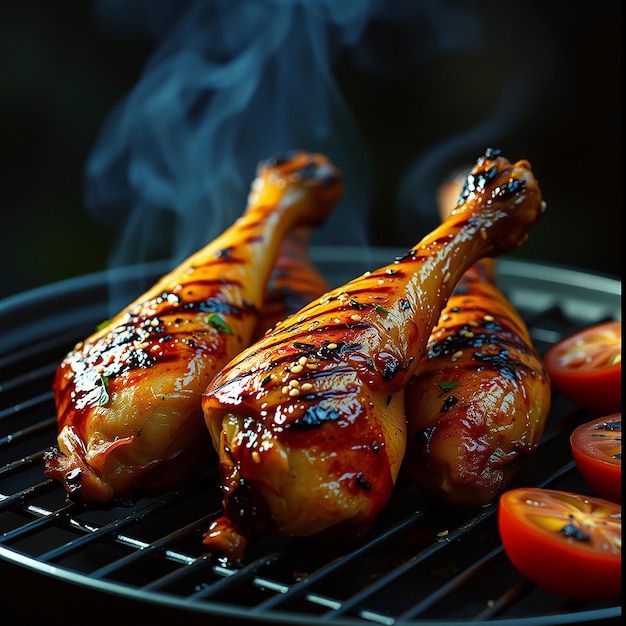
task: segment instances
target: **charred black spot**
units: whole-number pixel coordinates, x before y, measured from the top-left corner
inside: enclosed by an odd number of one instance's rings
[[[368,306],[367,304],[361,303],[353,299],[352,298],[349,302],[350,306],[357,309],[358,310],[363,310],[367,308]]]
[[[239,316],[241,314],[241,310],[238,306],[218,300],[209,300],[195,301],[184,303],[179,309],[185,311],[215,312]]]
[[[285,424],[285,428],[292,428],[298,430],[306,430],[320,427],[320,426],[326,422],[331,422],[339,419],[339,414],[334,407],[328,407],[321,405],[314,405],[307,408],[302,417]]]
[[[469,174],[466,179],[463,189],[460,195],[461,198],[467,198],[470,194],[483,192],[487,186],[498,174],[498,167],[490,167],[485,170],[475,173]]]
[[[221,249],[215,255],[216,258],[221,258],[226,260],[230,260],[232,258],[232,254],[233,248],[232,246]]]
[[[510,181],[504,186],[500,186],[495,189],[493,193],[493,197],[499,199],[504,200],[513,196],[525,188],[525,181],[522,179],[515,179]]]
[[[453,395],[448,395],[444,400],[444,402],[442,408],[442,412],[447,412],[451,410],[453,406],[455,406],[459,401],[457,397]]]
[[[573,523],[569,523],[560,530],[560,534],[563,534],[564,536],[572,538],[578,541],[587,542],[591,542],[591,536],[588,534],[583,532],[580,527]]]
[[[393,397],[392,394],[389,394],[386,399],[386,404],[388,407]]]
[[[248,530],[257,533],[264,533],[269,529],[271,517],[270,517],[267,504],[254,483],[241,477],[238,485],[230,495],[226,503],[226,511],[228,515],[236,524],[240,524]]]
[[[317,168],[315,162],[311,160],[304,166],[298,169],[296,172],[298,174],[303,178],[309,178],[314,176],[316,172]]]
[[[321,359],[330,359],[336,357],[341,357],[347,353],[360,350],[363,344],[357,343],[350,344],[346,342],[340,342],[336,343],[325,341],[317,351],[317,356]],[[337,347],[330,348],[331,344]]]
[[[366,481],[362,472],[359,472],[356,477],[356,482],[357,486],[367,492],[371,492],[372,486],[367,480]]]
[[[293,342],[293,347],[297,349],[306,352],[313,352],[316,350],[316,346],[312,344],[301,342]]]
[[[406,311],[411,309],[411,306],[409,301],[405,299],[401,299],[400,302],[400,308],[402,311]]]
[[[401,363],[397,359],[393,358],[389,358],[383,367],[382,376],[385,381],[389,381],[395,377],[401,369]]]
[[[417,444],[421,445],[425,445],[429,444],[435,431],[435,427],[430,426],[425,428],[424,428],[419,431],[414,435],[414,439]]]
[[[520,376],[520,369],[529,369],[519,361],[510,357],[509,351],[504,349],[497,354],[484,354],[476,352],[473,356],[474,360],[489,364],[493,368],[507,377],[511,379],[518,379]]]
[[[265,387],[271,380],[271,376],[269,375],[262,380],[261,385],[263,387]]]

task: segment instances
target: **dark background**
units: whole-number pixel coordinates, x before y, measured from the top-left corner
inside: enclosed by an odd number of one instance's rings
[[[618,0],[582,5],[535,1],[508,3],[482,2],[483,19],[495,21],[483,46],[475,51],[454,50],[426,56],[403,72],[369,74],[348,48],[336,61],[337,80],[363,133],[374,173],[366,224],[369,244],[411,246],[436,223],[434,216],[416,212],[408,229],[401,210],[395,211],[393,194],[409,164],[436,154],[436,145],[469,127],[488,109],[512,59],[537,52],[537,36],[548,42],[549,54],[530,68],[540,78],[527,108],[522,104],[511,130],[465,142],[431,168],[432,186],[451,168],[472,161],[495,141],[509,159],[528,158],[541,184],[549,210],[528,241],[516,254],[524,258],[621,276],[620,248],[621,160],[621,8]],[[134,87],[158,42],[155,31],[137,24],[104,22],[95,16],[96,3],[83,1],[40,2],[5,2],[0,9],[0,97],[2,240],[0,255],[4,278],[0,283],[0,298],[54,282],[107,268],[111,251],[124,226],[95,218],[85,209],[84,166],[105,120],[115,104]],[[404,42],[425,35],[405,23],[397,34],[392,26],[380,21],[369,26],[364,39],[368,45],[385,48],[380,58],[397,68],[393,55],[405,58]],[[128,2],[126,12],[146,3]],[[241,174],[249,183],[253,172]],[[190,2],[179,2],[180,13]],[[540,24],[540,36],[532,24]]]

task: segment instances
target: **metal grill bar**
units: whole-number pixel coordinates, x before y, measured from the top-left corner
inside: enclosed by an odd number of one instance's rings
[[[221,514],[216,468],[206,469],[193,485],[155,497],[143,499],[129,508],[98,511],[67,502],[61,485],[43,477],[43,450],[54,443],[57,430],[50,384],[57,364],[68,349],[102,318],[104,303],[90,305],[79,325],[76,304],[82,297],[78,288],[67,305],[72,307],[71,321],[65,322],[62,308],[55,315],[55,333],[46,333],[0,359],[0,555],[14,554],[17,561],[28,560],[76,575],[93,587],[133,589],[140,600],[175,598],[205,613],[279,623],[286,615],[298,615],[302,623],[351,624],[435,624],[441,619],[491,623],[517,616],[545,617],[544,623],[564,624],[564,614],[571,623],[615,619],[622,607],[573,605],[558,598],[546,598],[543,607],[535,607],[537,588],[516,574],[508,563],[495,531],[495,504],[473,512],[451,511],[400,479],[380,520],[362,542],[346,547],[326,544],[323,536],[299,539],[271,535],[253,546],[251,560],[237,569],[205,553],[200,538],[212,519]],[[520,273],[519,292],[515,280],[510,285],[510,296],[521,311],[540,352],[579,328],[620,314],[620,297],[604,301],[594,292],[585,307],[547,305],[555,297],[542,288],[541,307],[528,296],[534,286]],[[567,485],[579,479],[574,461],[567,456],[567,435],[584,414],[558,400],[536,454],[537,460],[520,479],[541,487]],[[484,586],[493,586],[493,598],[480,593],[474,602],[464,603],[463,598]],[[455,570],[434,576],[428,572],[455,562]],[[107,290],[91,284],[87,292],[100,295]],[[34,320],[28,320],[29,330],[36,327]]]

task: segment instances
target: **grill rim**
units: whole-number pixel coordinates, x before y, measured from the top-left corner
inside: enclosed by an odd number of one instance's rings
[[[168,269],[168,264],[162,261],[81,276],[56,283],[11,297],[0,302],[0,328],[10,328],[13,323],[20,321],[22,331],[12,336],[11,345],[23,344],[24,334],[30,334],[33,345],[42,339],[27,332],[39,328],[40,334],[50,334],[51,328],[41,329],[40,311],[42,303],[58,302],[60,295],[77,297],[84,302],[86,293],[105,294],[110,281],[126,281],[137,285],[146,279],[152,279]],[[156,605],[163,604],[173,608],[236,619],[250,619],[250,610],[218,602],[190,607],[183,599],[170,595],[90,577],[77,571],[51,565],[6,547],[0,544],[0,558],[28,570],[53,577],[64,582]],[[532,286],[543,282],[556,287],[555,300],[564,295],[570,298],[572,289],[580,289],[598,294],[597,305],[606,307],[615,316],[621,318],[621,307],[610,300],[621,297],[621,282],[619,278],[565,267],[512,258],[498,260],[497,270],[500,277],[513,277]],[[621,606],[589,610],[546,616],[473,621],[474,624],[499,624],[509,626],[543,624],[589,623],[593,621],[612,619],[621,615]],[[379,248],[369,259],[359,249],[323,247],[313,249],[311,255],[315,263],[353,263],[360,258],[362,263],[374,266],[386,263],[405,251],[397,248]],[[308,614],[270,611],[266,616],[258,612],[253,615],[256,622],[315,624],[323,623],[345,626],[362,626],[368,622],[362,619],[342,617],[323,620]],[[406,624],[426,626],[430,624],[453,626],[467,623],[467,620],[415,620],[395,621],[396,626]],[[0,362],[4,360],[5,346],[1,341]],[[32,314],[24,317],[25,310]]]

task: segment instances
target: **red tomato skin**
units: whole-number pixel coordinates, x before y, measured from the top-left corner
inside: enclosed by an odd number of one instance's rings
[[[594,372],[588,372],[580,373],[559,371],[548,367],[551,382],[554,388],[579,407],[593,414],[607,415],[621,410],[621,364],[610,369]]]
[[[607,415],[621,411],[621,360],[611,365],[604,365],[597,368],[570,368],[562,363],[561,356],[565,348],[579,338],[585,341],[585,337],[591,337],[596,330],[604,327],[615,332],[617,336],[621,338],[621,320],[601,323],[583,330],[557,343],[548,350],[544,357],[544,363],[548,372],[553,387],[572,402],[581,408],[592,413],[600,415]]]
[[[505,492],[501,495],[498,511],[498,525],[502,543],[507,556],[516,569],[527,578],[548,591],[567,598],[590,601],[615,601],[621,598],[621,551],[618,559],[610,555],[598,553],[582,554],[568,545],[568,539],[555,533],[548,533],[525,521],[525,517],[515,507],[511,507]],[[528,491],[524,488],[512,491]]]
[[[600,451],[595,450],[591,435],[595,426],[604,422],[621,422],[621,412],[593,420],[582,425],[575,429],[570,438],[573,456],[579,472],[584,480],[602,498],[621,504],[621,494],[622,490],[621,477],[621,459],[611,459]],[[621,456],[621,428],[618,436],[620,441],[619,448]]]

